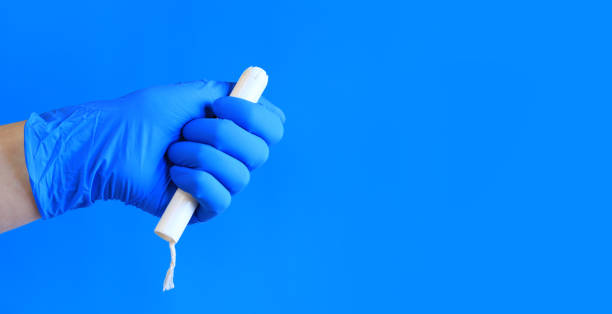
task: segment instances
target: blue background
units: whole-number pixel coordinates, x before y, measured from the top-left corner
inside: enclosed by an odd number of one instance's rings
[[[596,3],[442,2],[412,3],[377,1],[371,3],[315,1],[97,1],[61,2],[1,1],[0,6],[0,60],[1,124],[23,120],[31,113],[99,99],[113,98],[146,86],[199,79],[235,80],[249,64],[266,68],[271,78],[266,96],[286,111],[286,138],[273,149],[269,162],[254,173],[250,186],[235,198],[229,211],[210,222],[189,227],[178,246],[176,289],[168,293],[160,292],[169,257],[167,244],[152,233],[158,218],[115,202],[100,203],[48,221],[38,221],[0,236],[0,313],[379,313],[612,312],[611,204],[611,89],[610,8]]]

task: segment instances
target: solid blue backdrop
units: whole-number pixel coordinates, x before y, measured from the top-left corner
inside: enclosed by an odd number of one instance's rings
[[[13,2],[0,2],[0,59],[1,123],[21,121],[33,113],[93,100],[113,98],[147,86],[199,79],[236,80],[246,66],[259,65],[268,71],[271,80],[265,95],[287,113],[286,138],[272,150],[269,162],[253,174],[250,186],[235,198],[229,211],[209,222],[189,227],[177,248],[176,290],[161,293],[162,283],[169,259],[167,244],[152,233],[158,218],[116,202],[100,203],[48,221],[39,221],[0,236],[0,313],[377,313],[608,312],[612,311],[611,236],[611,63],[609,7],[595,4],[494,2],[429,2],[425,4],[379,1],[373,3],[313,1],[135,1]]]

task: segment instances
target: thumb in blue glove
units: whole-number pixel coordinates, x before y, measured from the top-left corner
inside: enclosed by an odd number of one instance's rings
[[[72,209],[90,206],[94,201],[117,199],[160,217],[178,187],[192,194],[200,203],[191,222],[204,221],[215,216],[229,206],[232,195],[243,189],[249,180],[250,172],[267,160],[270,145],[279,141],[283,133],[284,114],[262,97],[258,104],[227,96],[234,84],[214,81],[198,81],[144,89],[114,100],[93,102],[64,108],[41,114],[32,114],[25,126],[25,155],[33,193],[42,218],[51,218]]]

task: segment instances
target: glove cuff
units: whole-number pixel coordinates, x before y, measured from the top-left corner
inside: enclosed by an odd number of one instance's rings
[[[81,158],[88,153],[91,138],[94,132],[91,123],[98,113],[88,108],[74,106],[38,115],[34,113],[29,117],[24,128],[24,141],[25,159],[34,198],[42,218],[46,219],[58,216],[68,210],[88,206],[93,203],[91,190],[92,178],[88,176],[87,165],[88,158]]]

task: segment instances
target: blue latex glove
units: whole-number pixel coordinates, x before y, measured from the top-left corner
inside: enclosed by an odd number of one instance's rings
[[[232,195],[243,189],[249,180],[250,172],[266,161],[270,145],[280,140],[283,134],[284,115],[280,110],[262,98],[258,104],[227,96],[233,87],[232,83],[208,81],[193,82],[145,89],[114,100],[94,102],[60,109],[38,115],[33,113],[25,125],[25,157],[35,200],[43,218],[53,217],[72,209],[90,206],[94,201],[117,199],[160,217],[178,186],[195,197],[200,203],[191,222],[208,220],[229,206]]]

